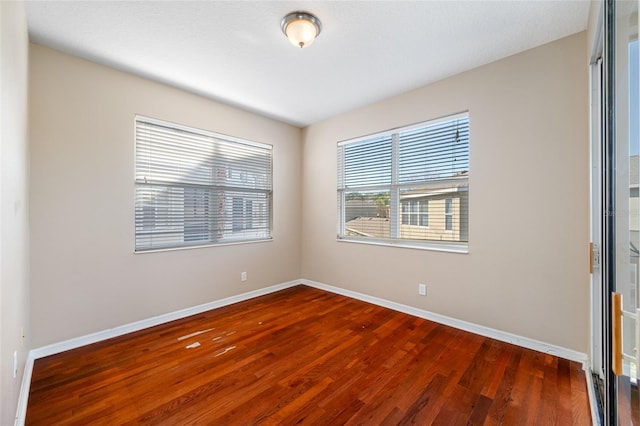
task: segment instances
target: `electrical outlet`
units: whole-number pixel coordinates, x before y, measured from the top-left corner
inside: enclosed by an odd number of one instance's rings
[[[16,378],[18,373],[18,359],[17,350],[15,350],[13,354],[13,378]]]
[[[426,286],[425,284],[419,284],[419,288],[418,289],[419,295],[426,296],[427,291]]]
[[[21,327],[20,332],[20,339],[21,347],[24,347],[24,342],[25,338],[24,331],[24,327]]]
[[[241,272],[241,281],[247,281],[247,272]]]

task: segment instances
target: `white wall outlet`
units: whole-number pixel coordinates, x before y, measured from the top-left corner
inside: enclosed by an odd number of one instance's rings
[[[241,280],[242,282],[247,281],[247,272],[241,272]]]
[[[13,378],[16,378],[18,373],[18,359],[17,350],[15,350],[13,354]]]
[[[24,347],[24,342],[25,338],[24,331],[24,327],[21,327],[20,332],[20,337],[21,347]]]
[[[426,286],[425,284],[420,283],[418,289],[419,295],[426,296],[427,291]]]

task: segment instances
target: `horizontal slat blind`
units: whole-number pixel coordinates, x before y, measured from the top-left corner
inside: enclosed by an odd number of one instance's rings
[[[399,183],[423,182],[453,177],[469,170],[469,122],[468,117],[447,121],[400,133],[399,166]]]
[[[136,117],[136,154],[135,251],[141,251],[230,242],[255,240],[271,238],[272,150],[270,146],[254,143],[142,117]]]
[[[339,215],[338,238],[378,241],[409,240],[418,245],[425,243],[434,244],[465,246],[468,241],[468,185],[470,161],[469,156],[469,116],[465,113],[431,122],[424,123],[338,144],[338,195]]]
[[[380,185],[387,185],[391,184],[392,163],[392,137],[386,136],[359,143],[344,146],[344,184],[346,188],[353,187],[373,186]]]

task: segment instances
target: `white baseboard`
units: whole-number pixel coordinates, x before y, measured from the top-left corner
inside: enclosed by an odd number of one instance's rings
[[[589,373],[588,358],[586,354],[558,346],[453,318],[372,296],[313,281],[305,279],[300,279],[279,284],[162,315],[60,342],[31,350],[28,355],[19,398],[15,422],[15,426],[23,426],[25,419],[34,360],[44,357],[123,335],[232,304],[275,292],[301,284],[360,300],[418,317],[426,319],[473,333],[581,363],[587,374]]]
[[[583,370],[588,363],[588,358],[586,354],[566,348],[483,326],[435,313],[368,295],[301,278],[300,282],[306,285],[367,302],[401,312],[405,313],[459,329],[512,344],[574,361],[579,362],[583,365]]]
[[[581,363],[586,376],[586,381],[592,422],[593,426],[600,426],[599,419],[591,374],[591,367],[587,354],[536,340],[453,318],[406,305],[364,294],[301,278],[300,282],[305,285],[356,299],[425,319],[466,331],[551,355]]]
[[[278,291],[301,284],[299,279],[283,283],[237,295],[189,308],[169,313],[102,331],[56,343],[31,350],[28,355],[23,376],[16,415],[15,426],[23,426],[26,418],[26,413],[34,361],[37,359],[123,335],[197,314]]]
[[[16,426],[23,426],[26,419],[27,406],[34,363],[34,358],[31,350],[27,356],[25,364],[23,376],[20,391],[16,413],[16,416],[14,424]]]
[[[102,331],[41,347],[30,351],[30,355],[34,360],[40,358],[144,329],[214,309],[275,292],[301,284],[360,300],[460,329],[491,338],[581,363],[586,367],[588,359],[586,354],[566,348],[457,319],[388,300],[305,279],[300,279],[287,282],[226,298],[189,308],[169,313]]]
[[[34,359],[37,359],[65,351],[105,340],[165,323],[236,303],[285,289],[300,284],[301,280],[296,280],[283,283],[214,301],[193,307],[161,315],[147,319],[127,324],[110,329],[75,338],[38,348],[31,351]]]

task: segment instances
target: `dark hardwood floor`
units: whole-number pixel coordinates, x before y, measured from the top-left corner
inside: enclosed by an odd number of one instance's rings
[[[245,425],[257,424],[380,425],[412,424],[425,425],[591,425],[585,377],[580,364],[497,341],[353,299],[303,286],[296,287],[35,361],[26,420],[27,425],[151,424],[184,425],[188,424]]]

